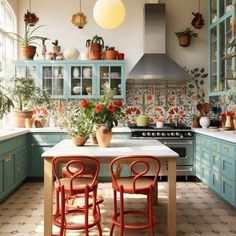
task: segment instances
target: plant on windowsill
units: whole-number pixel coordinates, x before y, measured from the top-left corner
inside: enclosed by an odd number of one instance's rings
[[[36,52],[36,46],[35,46],[31,44],[35,44],[37,45],[36,41],[43,37],[33,35],[37,29],[38,30],[41,26],[42,28],[42,25],[38,26],[39,27],[34,28],[29,24],[25,23],[25,28],[24,35],[22,36],[18,34],[12,32],[8,32],[8,33],[13,35],[15,40],[21,44],[20,48],[21,56],[23,60],[31,60],[33,59]]]
[[[33,78],[24,77],[18,78],[20,77],[13,77],[9,82],[7,87],[6,88],[7,94],[6,94],[11,100],[14,105],[15,114],[16,116],[16,126],[19,127],[25,127],[25,119],[30,118],[28,119],[32,118],[33,113],[33,109],[35,106],[39,106],[49,108],[50,106],[50,98],[48,94],[48,93],[36,86],[35,82]]]
[[[183,31],[177,32],[175,32],[175,33],[179,40],[179,45],[183,47],[187,47],[189,46],[191,42],[191,38],[193,37],[197,37],[198,35],[198,33],[196,33],[192,30],[190,29],[192,28],[188,28]]]

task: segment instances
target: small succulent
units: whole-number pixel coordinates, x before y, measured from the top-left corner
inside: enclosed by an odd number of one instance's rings
[[[51,43],[55,46],[58,46],[58,42],[59,43],[57,39],[53,42]]]

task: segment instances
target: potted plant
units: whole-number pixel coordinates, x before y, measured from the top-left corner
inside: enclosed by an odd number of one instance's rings
[[[53,43],[52,41],[53,49],[52,47],[52,52],[56,54],[60,53],[61,48],[62,47],[58,45],[59,43],[60,42],[56,39]]]
[[[104,47],[104,42],[103,38],[97,35],[95,35],[92,39],[88,39],[86,42],[86,46],[88,49],[88,59],[91,60],[100,60],[101,58],[102,50]]]
[[[15,107],[14,106],[13,102],[12,101],[8,96],[9,95],[6,95],[4,90],[5,90],[3,86],[0,85],[0,120],[2,120],[3,116],[10,112],[11,108]]]
[[[191,38],[193,37],[197,37],[198,35],[198,33],[196,33],[192,30],[189,28],[185,29],[184,31],[176,32],[175,33],[179,40],[179,45],[183,47],[187,47],[189,46],[191,42]]]
[[[93,131],[94,125],[94,123],[91,116],[91,112],[86,111],[83,107],[84,100],[82,100],[80,106],[75,108],[71,107],[71,109],[67,109],[70,111],[68,112],[60,114],[62,115],[62,125],[67,131],[73,142],[78,146],[83,146],[86,142],[88,140],[89,136]]]
[[[33,44],[37,44],[35,41],[39,39],[41,37],[33,35],[34,32],[41,27],[43,26],[41,25],[32,29],[32,26],[28,25],[30,24],[25,24],[25,29],[24,36],[20,36],[20,35],[15,33],[9,32],[9,34],[11,34],[15,36],[15,40],[19,42],[21,45],[20,50],[22,59],[25,60],[31,60],[33,59],[36,52],[36,46],[32,45]]]
[[[30,118],[32,118],[33,112],[33,107],[40,105],[41,106],[46,105],[44,106],[49,106],[50,104],[50,99],[48,94],[44,91],[37,87],[33,78],[24,77],[20,78],[18,77],[14,77],[10,82],[7,89],[6,90],[8,91],[8,95],[14,105],[16,122],[16,126],[19,127],[25,127],[25,119]]]
[[[105,47],[104,58],[106,60],[116,60],[117,58],[118,52],[119,51],[115,50],[115,47],[111,47],[107,46]]]

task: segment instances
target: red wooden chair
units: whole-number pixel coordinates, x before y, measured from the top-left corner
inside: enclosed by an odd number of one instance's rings
[[[111,163],[110,167],[110,171],[112,176],[112,185],[114,197],[114,213],[112,219],[112,224],[110,234],[112,236],[115,226],[120,226],[120,236],[124,236],[124,229],[137,230],[150,229],[150,235],[154,236],[154,225],[157,221],[153,214],[153,199],[154,187],[156,186],[161,165],[160,160],[152,156],[144,155],[128,155],[115,158]],[[124,194],[141,194],[147,196],[147,210],[124,210]],[[137,225],[133,224],[125,223],[125,215],[141,215],[147,218],[147,223]],[[117,194],[119,191],[119,211],[117,204]],[[128,166],[128,171],[124,168]]]
[[[97,191],[98,183],[97,179],[100,167],[98,161],[92,157],[88,156],[58,156],[54,157],[52,161],[53,171],[55,179],[55,183],[54,183],[56,195],[55,202],[56,206],[55,209],[55,213],[53,218],[53,222],[56,226],[60,227],[60,236],[64,236],[67,229],[72,230],[84,230],[86,236],[90,235],[89,234],[89,229],[95,226],[97,226],[99,232],[99,236],[102,236],[102,231],[100,222],[101,220],[101,216],[96,202],[97,196]],[[64,164],[66,169],[69,174],[68,176],[62,176],[61,169]],[[94,166],[93,172],[88,170],[90,166]],[[83,220],[77,220],[81,215]],[[77,169],[72,167],[77,164]],[[73,222],[70,221],[73,217]],[[91,202],[88,201],[91,199]]]
[[[93,176],[93,174],[96,169],[96,165],[93,163],[91,163],[86,165],[86,176]],[[67,169],[65,165],[63,168],[62,166],[62,177],[70,177],[71,175],[69,171]],[[104,200],[102,196],[98,195],[96,197],[96,203],[98,207],[98,208],[100,214],[100,209],[99,204],[103,203]],[[73,172],[77,172],[80,167],[81,166],[75,163],[70,165],[70,170]],[[92,199],[92,195],[90,194],[89,196],[89,200],[91,200]],[[89,207],[93,206],[91,205],[93,204],[89,202]]]

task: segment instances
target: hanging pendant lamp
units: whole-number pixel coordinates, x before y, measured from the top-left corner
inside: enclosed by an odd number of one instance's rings
[[[95,20],[96,23],[103,28],[109,29],[113,29],[116,28],[121,25],[125,18],[125,6],[122,0],[97,0],[97,1],[94,6],[93,11],[93,16]]]
[[[31,0],[29,0],[29,10],[27,10],[27,12],[24,16],[24,20],[26,24],[30,26],[34,26],[38,21],[39,19],[35,14],[31,12]]]
[[[81,12],[81,0],[79,0],[79,12],[73,15],[71,21],[72,23],[80,29],[82,29],[83,28],[85,24],[87,24],[86,16]]]

